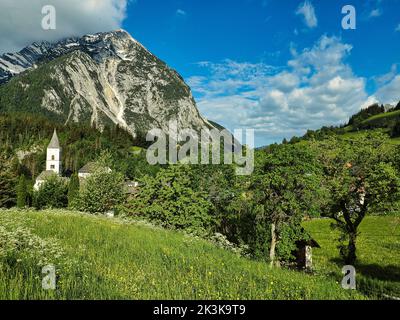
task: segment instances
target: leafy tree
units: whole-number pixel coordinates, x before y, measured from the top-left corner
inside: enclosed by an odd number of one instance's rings
[[[73,207],[79,195],[79,187],[80,189],[79,179],[77,174],[73,174],[70,179],[68,187],[68,205],[71,209]]]
[[[233,165],[196,165],[191,167],[191,173],[192,189],[200,192],[205,195],[207,200],[211,205],[210,213],[214,222],[213,225],[213,231],[224,235],[231,241],[237,242],[238,228],[237,214],[235,204],[236,200],[240,194],[241,186],[239,182],[240,178],[235,173],[235,169]]]
[[[143,185],[140,189],[138,195],[129,203],[129,211],[131,215],[138,216],[143,216],[166,227],[181,229],[185,229],[197,233],[201,233],[209,229],[212,224],[213,220],[210,214],[211,205],[204,192],[193,189],[192,174],[190,166],[182,165],[173,165],[159,171],[155,178],[147,177],[143,178]]]
[[[25,208],[28,204],[28,188],[26,180],[25,175],[21,175],[19,179],[18,185],[17,188],[17,207],[23,209],[21,208]]]
[[[303,217],[307,215],[316,215],[319,203],[318,198],[320,191],[320,183],[321,171],[316,161],[316,156],[306,144],[276,146],[267,152],[260,152],[257,160],[256,171],[252,178],[249,196],[251,203],[250,212],[253,216],[255,229],[252,235],[256,239],[251,241],[263,254],[267,248],[266,239],[270,238],[269,249],[269,260],[272,266],[276,259],[276,247],[282,253],[290,253],[279,257],[287,260],[291,259],[291,252],[295,247],[295,241],[308,237],[300,226]],[[291,233],[294,237],[283,237],[284,233],[289,234],[287,227],[297,230]]]
[[[394,202],[399,198],[400,181],[397,171],[391,161],[394,156],[394,150],[387,141],[387,135],[377,133],[362,136],[348,141],[344,141],[332,138],[320,143],[320,159],[324,164],[327,175],[326,184],[329,194],[325,208],[326,214],[335,220],[333,227],[341,231],[339,250],[346,264],[354,265],[356,259],[356,245],[359,232],[358,228],[367,214],[379,210],[389,202]]]
[[[120,167],[123,171],[128,179],[137,180],[145,176],[146,175],[154,177],[160,169],[161,165],[149,165],[146,156],[146,150],[141,150],[139,151],[135,151],[131,156],[126,159],[123,159],[123,162]]]
[[[119,205],[123,203],[125,199],[124,186],[124,180],[123,175],[117,172],[108,170],[108,168],[103,166],[98,163],[98,166],[94,173],[89,176],[82,184],[79,196],[76,202],[76,207],[80,210],[92,213],[105,213],[116,208]]]
[[[67,207],[68,203],[68,199],[67,195],[68,191],[67,183],[62,179],[55,174],[46,179],[46,181],[40,186],[39,190],[34,192],[33,196],[34,204],[35,208],[39,209],[50,208],[63,208]]]

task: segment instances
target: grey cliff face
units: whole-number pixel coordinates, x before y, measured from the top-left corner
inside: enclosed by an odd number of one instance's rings
[[[100,129],[111,122],[125,128],[135,137],[142,136],[151,128],[160,128],[167,133],[169,120],[176,120],[179,127],[199,130],[203,127],[213,128],[208,121],[202,118],[198,111],[190,89],[179,74],[151,53],[125,31],[120,30],[112,32],[89,35],[78,38],[71,38],[52,44],[45,42],[32,44],[18,53],[0,56],[0,85],[8,86],[11,81],[18,81],[18,87],[22,95],[29,95],[29,90],[34,90],[24,75],[38,73],[43,65],[51,70],[46,75],[49,84],[41,87],[41,108],[48,113],[54,114],[66,124],[70,122],[89,122]]]

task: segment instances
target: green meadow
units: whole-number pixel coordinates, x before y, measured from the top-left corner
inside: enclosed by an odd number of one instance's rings
[[[370,216],[365,218],[360,227],[360,234],[357,243],[357,263],[355,266],[357,274],[358,289],[365,294],[381,298],[396,297],[400,297],[400,216]],[[331,221],[328,219],[318,219],[304,223],[305,227],[319,244],[322,247],[313,250],[313,257],[316,274],[339,275],[344,264],[339,257],[336,238],[340,235],[330,228]]]
[[[240,257],[234,253],[218,247],[206,241],[177,232],[164,230],[144,223],[104,218],[66,211],[31,211],[5,210],[0,212],[0,239],[6,239],[0,245],[0,299],[221,299],[367,299],[361,292],[343,290],[340,285],[340,271],[330,259],[335,257],[335,248],[327,238],[317,237],[322,246],[321,252],[316,251],[316,274],[310,274],[278,268],[270,269],[267,264]],[[374,257],[362,258],[365,263],[384,261],[390,265],[399,257],[399,248],[395,246],[391,248],[379,247],[385,243],[376,243],[366,239],[361,241],[360,251],[380,249]],[[57,290],[42,290],[42,268],[45,263],[57,266]],[[392,218],[383,218],[388,229],[392,230]],[[315,221],[315,227],[326,226],[325,221]],[[334,273],[327,276],[325,267]],[[6,241],[15,245],[7,247]],[[313,222],[307,225],[313,229]],[[397,230],[393,224],[393,230]]]

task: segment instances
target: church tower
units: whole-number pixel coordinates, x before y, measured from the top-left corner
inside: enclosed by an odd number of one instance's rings
[[[58,137],[55,129],[53,135],[53,136],[47,149],[46,170],[47,171],[52,171],[59,175],[61,175],[62,170],[61,153],[62,150],[60,146]]]

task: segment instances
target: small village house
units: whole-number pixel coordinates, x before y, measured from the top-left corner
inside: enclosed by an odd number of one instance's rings
[[[301,240],[296,242],[296,246],[297,248],[295,253],[296,259],[297,268],[302,269],[307,271],[311,271],[313,266],[312,253],[312,249],[315,248],[320,248],[320,246],[314,239],[310,239],[308,240]]]

